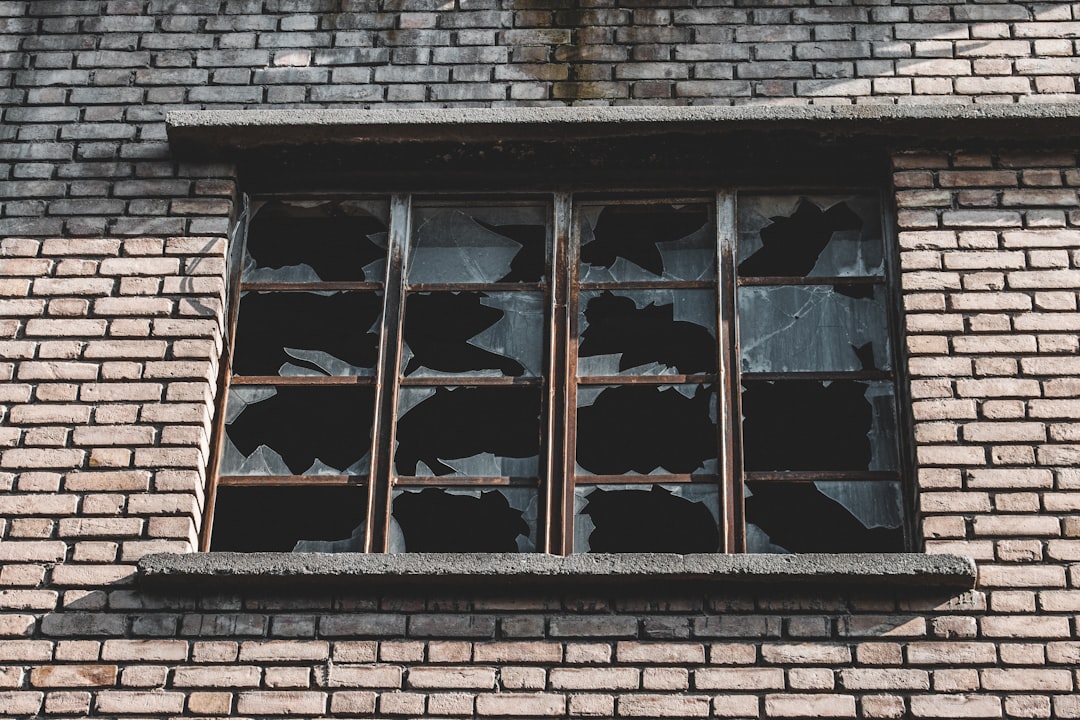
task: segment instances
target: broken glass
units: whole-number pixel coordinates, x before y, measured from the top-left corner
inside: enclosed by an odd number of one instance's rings
[[[748,481],[744,489],[747,527],[747,553],[800,552],[836,553],[843,552],[895,552],[903,550],[902,507],[900,483],[891,481],[840,481],[796,482]]]
[[[895,399],[891,382],[842,380],[826,381],[797,379],[772,381],[744,379],[741,401],[743,418],[742,431],[744,466],[748,471],[847,470],[895,470],[898,464]]]
[[[319,552],[356,552],[362,550],[362,525],[365,512],[367,493],[363,486],[300,486],[266,487],[220,486],[217,491],[210,551],[264,552],[314,551]]]
[[[541,395],[538,387],[477,386],[402,388],[399,394],[395,463],[397,475],[406,476],[537,477],[539,470]]]
[[[401,361],[404,376],[427,377],[466,374],[474,376],[516,376],[536,377],[541,374],[543,362],[544,299],[542,293],[522,292],[422,292],[407,295],[403,328],[403,345]]]
[[[714,473],[717,468],[717,428],[715,387],[708,385],[668,385],[581,386],[578,390],[577,435],[577,474],[604,475]]]
[[[383,296],[375,293],[246,292],[241,294],[232,364],[233,373],[237,375],[326,376],[369,376],[375,374]]]
[[[773,276],[798,277],[880,276],[884,274],[881,207],[877,196],[775,196],[739,194],[738,274],[743,277]]]
[[[427,283],[451,283],[540,282],[544,275],[549,242],[548,209],[545,205],[523,205],[519,206],[473,207],[418,207],[414,213],[414,237],[406,279],[410,284]]]
[[[744,286],[739,288],[738,297],[741,368],[743,372],[847,371],[886,370],[891,368],[887,313],[883,286],[854,286],[866,290],[871,297],[856,297],[836,292],[832,286],[808,285],[804,286]]]
[[[690,374],[716,372],[716,299],[713,290],[643,290],[612,292],[581,292],[580,297],[578,367],[578,376],[627,374],[636,375]]]
[[[451,487],[403,488],[394,491],[390,552],[534,552],[536,548],[537,504],[538,495],[535,488],[513,487],[485,488]]]
[[[638,552],[709,553],[719,551],[719,492],[716,485],[703,483],[681,483],[677,484],[629,485],[580,485],[575,489],[574,552]]]
[[[583,205],[578,213],[580,240],[580,281],[585,282],[625,281],[666,279],[675,280],[696,280],[713,279],[716,273],[715,252],[716,240],[710,205],[703,203],[681,204],[638,204]]]
[[[315,201],[293,201],[271,200],[256,207],[248,229],[242,279],[246,282],[384,281],[386,263],[389,202],[385,200]]]
[[[225,434],[220,475],[365,475],[368,471],[375,391],[373,387],[249,386],[233,386],[229,392],[225,422]]]

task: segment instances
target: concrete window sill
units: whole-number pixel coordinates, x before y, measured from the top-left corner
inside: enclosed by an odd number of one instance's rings
[[[964,590],[974,587],[977,569],[972,559],[963,556],[908,553],[884,554],[816,554],[788,555],[716,554],[685,555],[637,553],[605,555],[594,554],[563,557],[539,554],[437,553],[389,554],[247,553],[161,554],[146,555],[139,563],[139,581],[144,588],[155,589],[329,586],[360,588],[364,587],[402,585],[538,586],[623,584],[636,585],[651,584],[665,588],[677,584],[720,586],[771,585],[897,587]]]

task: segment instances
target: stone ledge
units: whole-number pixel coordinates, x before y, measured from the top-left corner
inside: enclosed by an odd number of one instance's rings
[[[458,109],[290,110],[171,111],[166,118],[169,141],[177,152],[216,153],[271,147],[449,141],[469,142],[530,141],[572,142],[588,139],[683,133],[716,135],[741,132],[805,131],[825,137],[866,136],[919,140],[1007,138],[1016,141],[1067,139],[1080,135],[1080,103],[1024,103],[1005,105],[879,105],[658,107],[654,106]]]
[[[794,555],[704,554],[685,555],[640,553],[614,554],[583,554],[564,557],[540,554],[483,553],[339,554],[301,553],[220,553],[186,554],[161,553],[144,556],[138,563],[140,584],[149,589],[328,586],[445,585],[536,585],[657,584],[702,584],[712,586],[783,585],[878,586],[965,590],[974,587],[977,570],[973,560],[964,556],[909,553],[883,554],[808,554]]]

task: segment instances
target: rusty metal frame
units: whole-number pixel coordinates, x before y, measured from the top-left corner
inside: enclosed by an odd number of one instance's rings
[[[579,485],[681,483],[717,485],[720,508],[721,552],[746,552],[746,536],[743,509],[743,482],[813,482],[819,480],[903,481],[910,467],[900,446],[900,466],[894,471],[748,471],[742,466],[741,380],[846,379],[892,381],[900,414],[898,326],[894,307],[887,308],[894,367],[889,370],[837,372],[740,373],[737,297],[739,286],[870,284],[896,289],[891,257],[887,257],[884,275],[845,277],[738,277],[738,219],[736,190],[721,189],[710,196],[627,193],[524,193],[511,199],[480,194],[426,196],[399,194],[391,195],[385,282],[241,282],[239,263],[231,268],[226,342],[213,435],[201,548],[209,549],[217,487],[324,486],[367,485],[363,552],[388,552],[391,506],[394,487],[456,486],[463,487],[530,487],[538,489],[537,551],[564,556],[573,553],[575,490]],[[230,385],[375,386],[375,414],[371,434],[371,461],[367,475],[275,476],[221,475],[219,466],[224,435],[224,411]],[[398,476],[392,468],[400,391],[404,387],[477,386],[536,386],[542,394],[540,462],[538,477]],[[578,386],[633,385],[703,384],[712,386],[717,396],[718,471],[710,473],[638,475],[578,475],[576,464]],[[382,292],[384,301],[375,374],[356,376],[231,376],[231,361],[241,291],[351,291]],[[539,377],[400,376],[405,302],[410,293],[468,291],[545,293],[545,372]],[[716,299],[717,372],[670,375],[577,375],[580,293],[604,289],[633,290],[711,289]],[[409,283],[406,276],[415,207],[517,206],[525,202],[546,203],[550,230],[544,280],[538,283]],[[579,206],[666,203],[703,203],[712,207],[715,239],[715,274],[706,280],[581,281]],[[814,188],[813,194],[843,195],[844,189]]]

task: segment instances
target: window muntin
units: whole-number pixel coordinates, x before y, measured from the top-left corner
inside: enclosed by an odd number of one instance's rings
[[[235,540],[252,511],[237,501],[238,488],[277,501],[270,489],[352,488],[357,523],[347,530],[318,526],[294,545],[295,550],[454,551],[842,551],[903,549],[895,365],[880,200],[874,195],[739,194],[721,192],[711,197],[613,197],[449,198],[274,199],[255,207],[240,275],[228,400],[219,422],[223,449],[215,459],[207,524],[208,549],[261,549]]]

